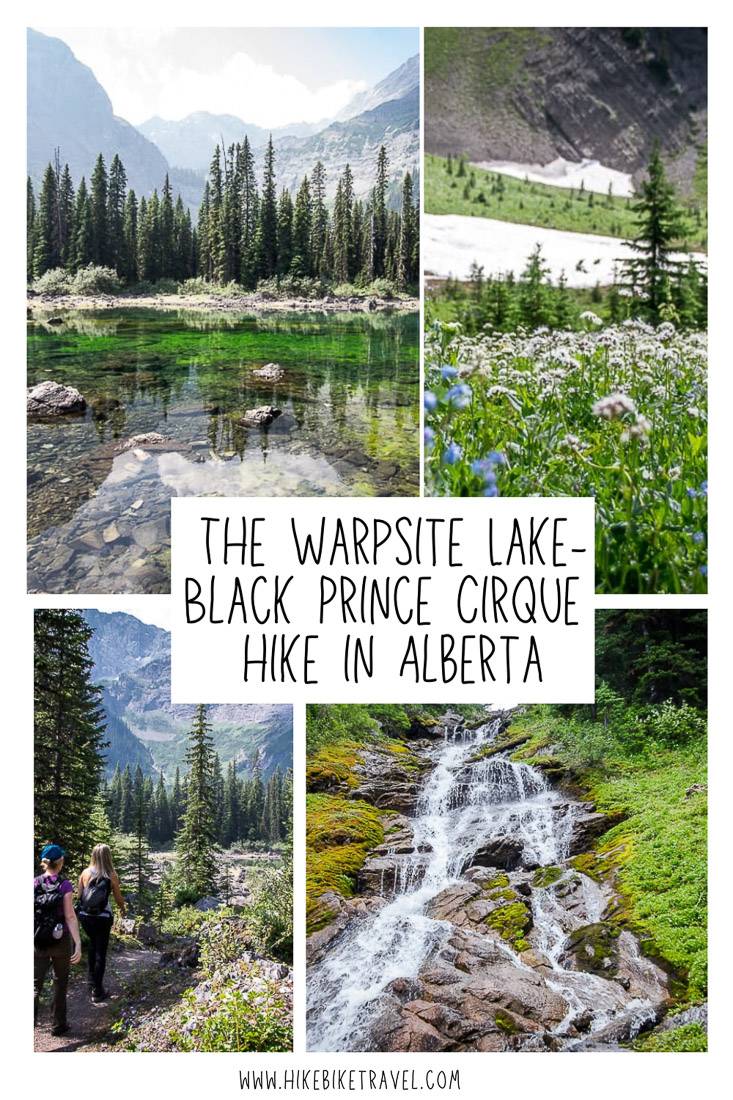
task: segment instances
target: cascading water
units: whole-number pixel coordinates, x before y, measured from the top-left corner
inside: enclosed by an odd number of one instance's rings
[[[470,731],[452,729],[430,752],[434,765],[424,783],[413,820],[413,848],[394,877],[394,895],[376,912],[349,926],[320,962],[310,969],[308,980],[308,1049],[334,1051],[376,1049],[370,1031],[385,1005],[385,990],[394,979],[415,979],[426,961],[443,947],[454,929],[450,921],[432,918],[427,912],[431,900],[461,880],[460,876],[489,842],[503,841],[515,847],[519,864],[528,868],[559,864],[568,858],[576,806],[549,787],[542,773],[528,764],[512,761],[501,752],[482,759],[479,750],[490,745],[502,726],[499,718]],[[548,987],[563,998],[568,1012],[554,1032],[564,1037],[577,1019],[585,1018],[584,1034],[597,1032],[622,1013],[629,1014],[631,1032],[651,1017],[648,1003],[628,997],[621,985],[597,975],[562,967],[562,949],[573,929],[600,919],[607,900],[593,881],[573,871],[584,893],[583,919],[568,915],[552,890],[533,890],[533,949],[541,957]],[[506,942],[496,944],[517,968],[527,972],[530,968]]]

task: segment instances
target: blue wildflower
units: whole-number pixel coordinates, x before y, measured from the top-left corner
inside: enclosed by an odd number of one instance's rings
[[[692,538],[695,543],[702,543],[704,540],[704,533],[701,531],[697,531],[693,533]]]
[[[432,391],[426,390],[424,393],[424,407],[426,411],[434,411],[438,404],[438,398]]]
[[[463,454],[462,449],[458,444],[451,442],[447,447],[443,453],[442,460],[445,465],[453,465],[461,459]]]
[[[441,374],[444,380],[449,380],[456,377],[458,374],[458,369],[453,366],[443,366],[441,369]]]
[[[686,491],[687,495],[690,499],[696,499],[698,495],[697,490],[689,486]]]
[[[469,405],[472,398],[472,392],[471,387],[464,383],[453,386],[449,389],[446,395],[446,400],[454,407],[458,409],[466,408]]]
[[[431,449],[434,443],[435,439],[435,433],[433,429],[428,426],[426,426],[424,430],[424,442],[426,449]]]
[[[707,577],[708,573],[708,566],[704,564],[704,565],[699,566],[699,570],[700,574],[704,577]]]
[[[483,492],[483,496],[488,497],[499,497],[499,492],[498,488],[495,484],[487,486]]]
[[[701,484],[700,491],[704,496],[708,496],[708,481],[704,480]]]

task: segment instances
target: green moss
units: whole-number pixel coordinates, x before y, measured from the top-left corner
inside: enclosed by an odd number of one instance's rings
[[[315,931],[329,921],[329,913],[318,908],[318,900],[324,893],[332,891],[348,897],[353,895],[356,875],[370,850],[382,843],[384,838],[383,817],[379,810],[364,801],[347,799],[325,794],[309,794],[306,798],[306,866],[307,870],[306,911],[308,932]]]
[[[609,873],[611,869],[610,865],[602,860],[596,852],[584,852],[574,857],[570,860],[570,864],[577,870],[597,882],[601,882]]]
[[[519,901],[512,901],[498,907],[487,916],[485,922],[488,926],[499,932],[503,939],[516,947],[519,942],[526,943],[525,934],[532,927],[532,917],[530,908],[526,903]],[[522,946],[519,950],[525,950]]]
[[[322,791],[343,786],[352,789],[356,787],[359,781],[353,770],[359,760],[359,752],[363,746],[357,742],[349,740],[323,745],[308,760],[306,770],[306,782],[308,791]]]
[[[469,763],[474,763],[494,756],[500,753],[512,750],[521,745],[528,739],[529,734],[524,732],[512,732],[512,727],[510,727],[498,738],[489,744],[483,746],[474,753],[469,759]]]
[[[534,887],[545,888],[556,882],[562,877],[563,869],[557,866],[547,866],[538,868],[533,877],[532,884]]]
[[[509,886],[509,879],[507,875],[502,873],[487,881],[483,884],[483,888],[487,890],[497,888]]]
[[[571,951],[580,970],[611,978],[617,972],[618,952],[617,942],[620,931],[618,926],[607,920],[583,927],[570,934],[566,947]]]
[[[697,1023],[690,1023],[670,1030],[658,1032],[652,1032],[637,1039],[630,1045],[632,1050],[644,1052],[706,1052],[708,1048],[707,1041],[707,1035],[703,1027]]]
[[[503,900],[507,901],[514,900],[517,896],[516,892],[510,887],[506,888],[501,888],[488,891],[488,898],[491,900]]]
[[[519,1029],[513,1016],[507,1012],[500,1010],[495,1015],[495,1023],[500,1030],[508,1034],[515,1034]]]
[[[602,728],[599,723],[573,720],[551,707],[531,707],[512,724],[512,729],[530,732],[530,737],[512,757],[528,759],[541,748],[559,744],[558,758],[574,768],[574,780],[603,813],[624,815],[596,843],[593,849],[571,859],[572,867],[594,879],[611,883],[617,893],[610,917],[616,926],[630,929],[639,939],[643,952],[658,960],[671,974],[670,990],[676,999],[694,1003],[704,999],[706,991],[707,919],[707,799],[705,793],[686,799],[685,792],[691,785],[707,783],[705,738],[698,738],[680,747],[642,746],[625,751],[612,724]],[[590,765],[579,759],[578,752],[589,729],[595,732],[601,727],[606,748],[600,763]]]

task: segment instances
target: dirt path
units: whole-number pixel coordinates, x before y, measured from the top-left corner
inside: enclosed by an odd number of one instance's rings
[[[83,964],[76,967],[70,984],[67,1002],[70,1031],[64,1035],[56,1037],[51,1034],[48,1004],[48,991],[50,976],[47,980],[44,1001],[40,1014],[41,1021],[34,1034],[34,1050],[44,1052],[73,1052],[85,1049],[99,1042],[107,1033],[115,1017],[115,1011],[120,1001],[140,980],[146,973],[158,967],[159,953],[141,948],[122,947],[109,954],[105,983],[111,997],[102,1004],[94,1004],[90,998],[85,974],[80,968]]]

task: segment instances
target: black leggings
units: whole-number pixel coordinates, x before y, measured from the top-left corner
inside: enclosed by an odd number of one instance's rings
[[[97,993],[102,993],[107,951],[112,925],[111,915],[94,915],[80,914],[79,917],[81,925],[89,940],[88,959],[88,966],[90,983]]]

